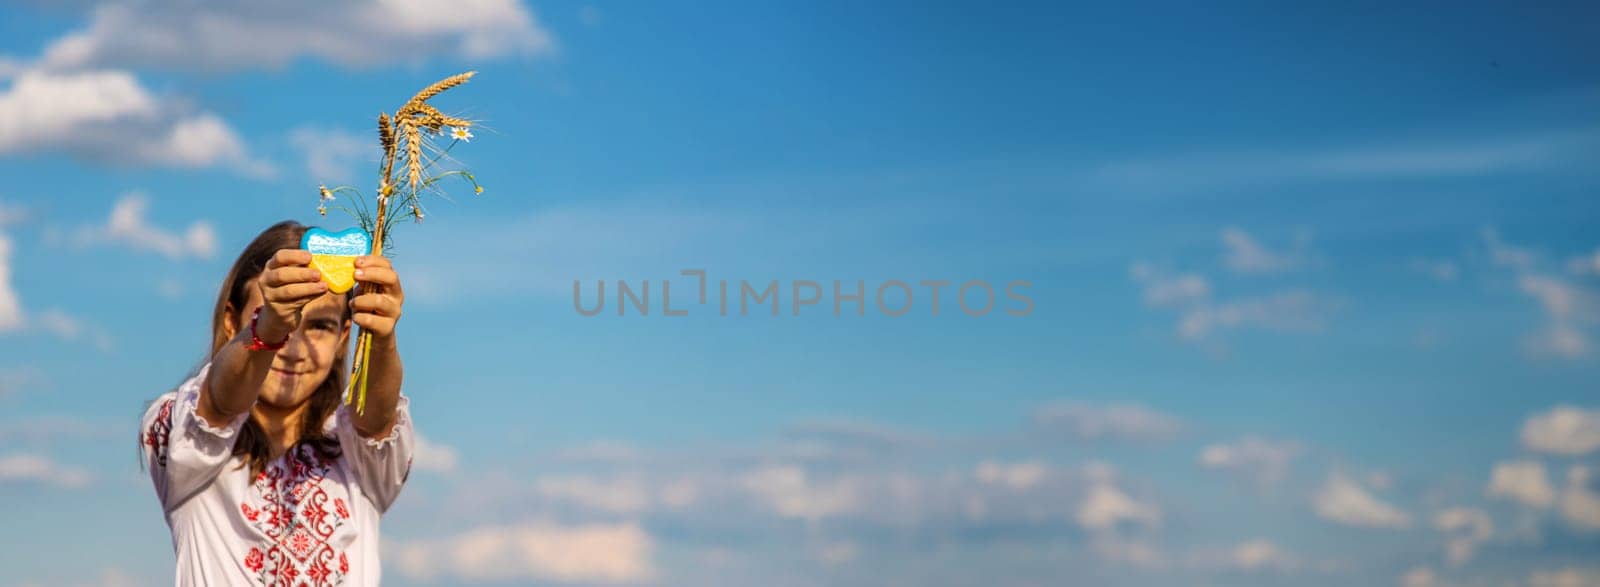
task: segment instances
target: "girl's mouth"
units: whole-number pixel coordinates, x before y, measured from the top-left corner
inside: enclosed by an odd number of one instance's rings
[[[271,370],[280,374],[287,377],[291,377],[301,375],[302,373],[279,368],[275,367],[272,367]]]

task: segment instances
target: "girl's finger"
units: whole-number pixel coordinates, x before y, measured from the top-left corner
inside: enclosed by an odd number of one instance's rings
[[[390,267],[368,266],[356,268],[354,275],[355,281],[388,287],[398,287],[399,283],[397,274]]]
[[[305,266],[311,263],[312,257],[310,252],[302,249],[279,249],[266,265],[267,269],[272,269],[281,267],[298,266]]]
[[[327,291],[327,285],[320,281],[308,283],[297,283],[276,287],[267,288],[264,292],[264,297],[269,301],[281,303],[300,301],[322,295]]]
[[[318,270],[308,267],[281,267],[264,273],[262,277],[263,283],[269,287],[278,287],[291,284],[320,281],[322,275]]]
[[[363,329],[379,336],[386,336],[392,333],[396,322],[395,319],[368,313],[359,313],[353,315],[352,320]]]
[[[401,311],[401,302],[392,296],[381,294],[370,293],[359,295],[352,300],[351,307],[357,313],[372,313],[391,318],[399,318]]]
[[[354,264],[357,268],[375,267],[379,267],[392,269],[391,261],[387,258],[382,256],[365,255],[357,257]]]

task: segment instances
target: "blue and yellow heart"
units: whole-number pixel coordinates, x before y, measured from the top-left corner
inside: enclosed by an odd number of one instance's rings
[[[334,233],[319,227],[312,227],[305,231],[300,247],[312,253],[312,266],[320,272],[323,280],[333,293],[342,294],[349,291],[354,285],[354,258],[372,253],[371,238],[367,232],[359,228],[350,228]]]

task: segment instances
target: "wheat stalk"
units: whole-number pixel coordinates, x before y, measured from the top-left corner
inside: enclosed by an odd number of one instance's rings
[[[467,82],[477,72],[469,71],[442,79],[422,89],[392,114],[381,112],[377,119],[379,140],[383,155],[375,214],[370,214],[360,198],[353,198],[355,209],[340,207],[356,216],[364,229],[370,228],[373,242],[371,255],[381,255],[387,242],[390,217],[394,210],[407,208],[412,218],[421,221],[423,214],[419,199],[423,190],[444,195],[436,184],[447,177],[458,176],[471,183],[476,193],[482,193],[483,189],[472,174],[465,170],[453,170],[430,174],[429,170],[450,150],[432,148],[440,154],[431,161],[424,162],[423,151],[426,141],[423,130],[436,134],[447,126],[464,128],[473,126],[473,121],[445,114],[425,102],[441,93]],[[371,333],[361,329],[358,336],[346,403],[354,403],[358,413],[364,410],[369,371]],[[396,165],[401,156],[400,145],[404,142],[405,185],[401,201],[391,206],[390,198],[397,189]],[[331,189],[319,188],[323,204],[333,199],[333,194],[347,191],[359,194],[357,188],[342,186]]]

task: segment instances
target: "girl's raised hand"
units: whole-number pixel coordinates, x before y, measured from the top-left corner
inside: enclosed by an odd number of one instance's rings
[[[380,256],[360,256],[355,261],[355,279],[360,285],[360,292],[352,301],[353,321],[363,329],[379,339],[387,339],[393,335],[396,323],[401,314],[404,297],[398,276],[388,258]]]
[[[311,253],[302,249],[280,249],[267,263],[258,281],[263,301],[263,317],[270,314],[283,330],[270,330],[265,326],[258,326],[262,331],[257,333],[263,340],[274,341],[281,340],[298,328],[303,307],[328,291],[327,285],[322,281],[320,272],[310,266],[312,259]]]

